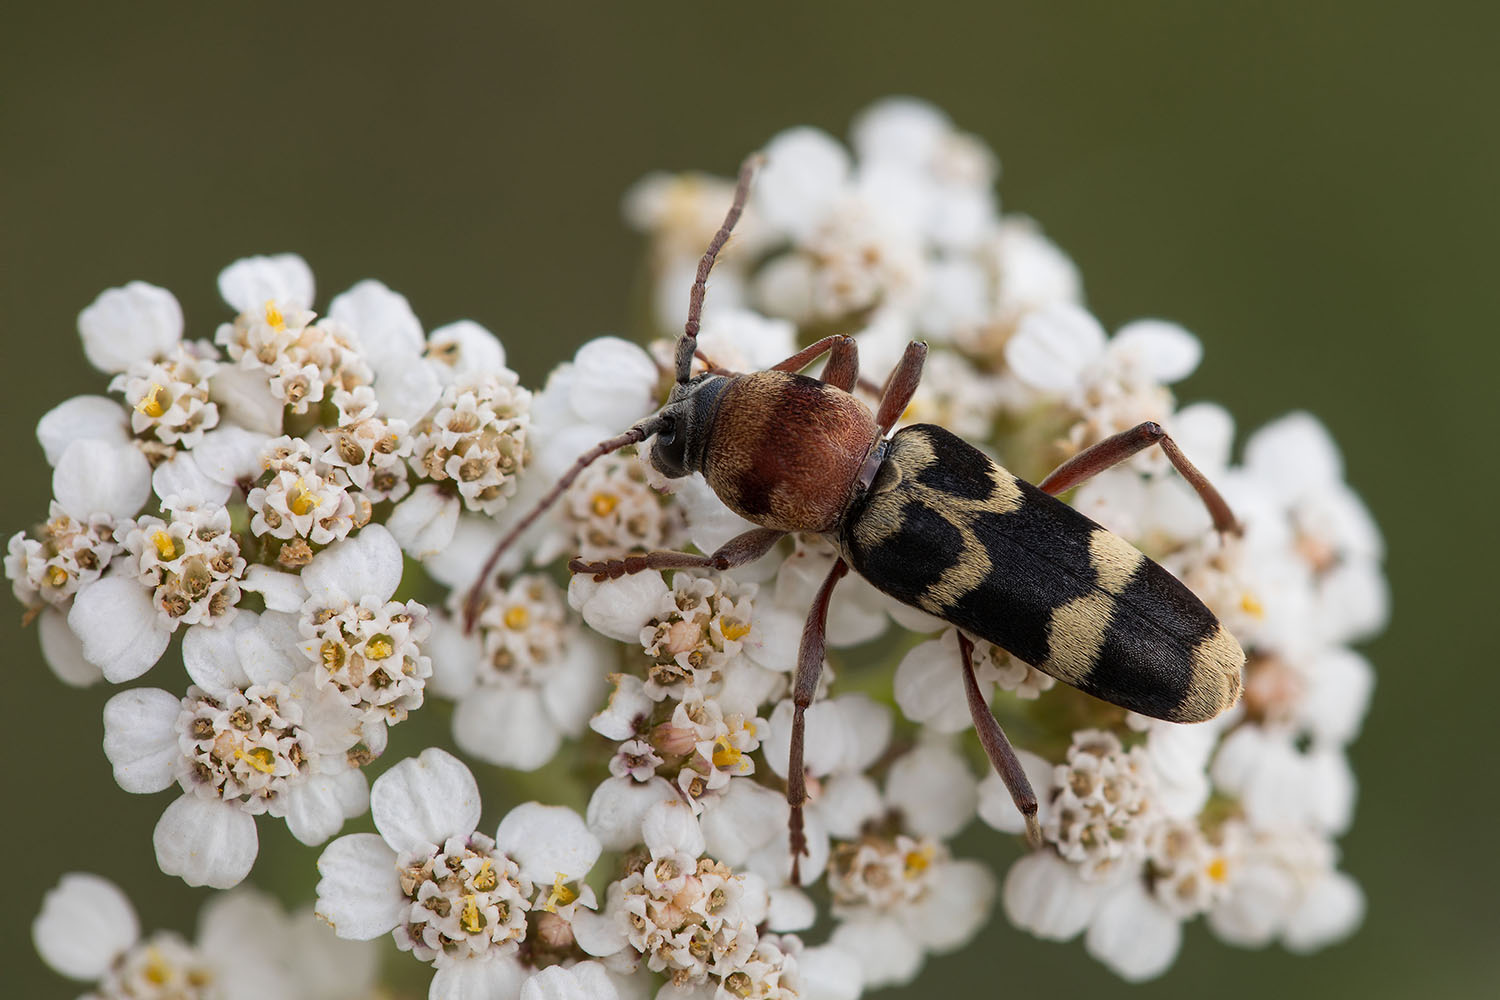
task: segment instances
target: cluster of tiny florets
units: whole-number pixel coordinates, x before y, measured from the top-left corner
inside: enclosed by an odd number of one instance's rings
[[[742,219],[713,271],[692,372],[765,370],[831,331],[850,334],[860,351],[856,397],[871,405],[910,340],[929,343],[924,379],[898,422],[945,425],[1033,483],[1087,447],[1147,420],[1160,422],[1233,508],[1244,530],[1223,534],[1159,449],[1148,449],[1077,487],[1065,500],[1163,565],[1204,601],[1248,653],[1242,702],[1212,722],[1187,727],[1144,718],[1085,695],[973,635],[974,700],[962,680],[964,636],[850,573],[827,605],[826,656],[810,705],[796,700],[807,611],[843,553],[833,538],[793,534],[747,566],[565,574],[569,558],[601,563],[659,550],[711,553],[751,528],[696,475],[669,481],[649,463],[649,441],[594,460],[480,580],[482,559],[593,445],[643,421],[667,403],[687,289],[735,187],[708,174],[652,174],[626,195],[626,217],[645,235],[653,320],[633,341],[599,336],[554,369],[535,393],[521,386],[495,336],[467,320],[425,332],[405,299],[379,282],[363,281],[315,312],[312,273],[295,255],[238,260],[218,280],[233,317],[194,341],[170,292],[139,282],[106,291],[78,317],[85,352],[115,395],[67,399],[37,425],[56,493],[43,523],[10,539],[5,568],[56,672],[71,684],[136,679],[176,644],[193,686],[123,690],[105,706],[105,752],[127,791],[180,790],[152,835],[162,871],[222,889],[246,877],[259,850],[254,816],[276,817],[320,855],[316,918],[343,938],[385,937],[434,969],[431,996],[583,996],[845,1000],[915,979],[929,960],[970,942],[996,910],[1038,937],[1070,939],[1129,981],[1169,969],[1192,919],[1233,945],[1313,950],[1350,934],[1363,917],[1363,893],[1339,865],[1338,839],[1352,826],[1355,780],[1346,755],[1367,710],[1373,672],[1355,646],[1384,627],[1383,541],[1321,423],[1297,413],[1250,434],[1236,457],[1234,420],[1214,403],[1181,404],[1174,389],[1204,358],[1192,332],[1155,318],[1108,329],[1085,307],[1078,269],[1032,220],[1000,212],[993,153],[929,105],[898,98],[858,116],[846,144],[813,127],[772,136]],[[100,931],[98,995],[302,995],[279,937],[255,956]],[[434,747],[366,778],[397,725],[435,696],[450,701],[454,745],[586,809],[524,802],[482,833],[479,782],[464,763]],[[1027,826],[973,734],[973,701],[984,701],[1008,731],[1037,798],[1039,839],[1000,876],[951,846],[976,817],[1020,843]],[[38,918],[37,947],[61,969],[76,951],[72,924],[97,911],[134,928],[127,902],[84,876],[67,876]],[[802,857],[791,863],[788,794],[794,721],[804,715]],[[367,809],[377,832],[334,836]]]

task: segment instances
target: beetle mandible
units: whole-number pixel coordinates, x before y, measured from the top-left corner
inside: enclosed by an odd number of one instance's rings
[[[1051,676],[1113,704],[1161,720],[1201,723],[1228,709],[1238,699],[1245,656],[1239,644],[1187,587],[1141,552],[1055,497],[1155,443],[1197,492],[1221,534],[1240,532],[1228,504],[1157,423],[1147,422],[1087,448],[1033,486],[940,426],[918,424],[890,433],[918,387],[927,347],[913,341],[883,387],[875,414],[852,394],[859,376],[856,343],[846,335],[827,336],[764,372],[692,374],[707,277],[744,208],[759,155],[742,166],[731,207],[699,263],[675,357],[675,384],[659,412],[585,453],[496,546],[466,601],[465,624],[470,629],[483,599],[482,588],[505,551],[592,461],[619,449],[651,439],[650,462],[669,479],[700,472],[726,506],[757,525],[709,554],[657,551],[597,562],[571,561],[568,569],[603,580],[651,569],[730,569],[763,557],[787,532],[819,533],[839,554],[815,596],[800,639],[787,784],[793,883],[807,845],[803,829],[805,712],[813,700],[824,659],[826,622],[832,590],[851,568],[885,594],[958,627],[968,705],[983,747],[1025,819],[1031,844],[1040,844],[1036,795],[974,678],[972,634],[989,641]],[[825,353],[829,358],[819,379],[798,373]]]

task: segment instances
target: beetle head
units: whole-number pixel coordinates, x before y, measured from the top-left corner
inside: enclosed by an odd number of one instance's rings
[[[680,478],[701,470],[712,431],[714,415],[722,392],[731,379],[723,375],[703,373],[687,382],[674,385],[668,402],[657,415],[659,424],[652,441],[650,456],[652,465],[667,478]]]

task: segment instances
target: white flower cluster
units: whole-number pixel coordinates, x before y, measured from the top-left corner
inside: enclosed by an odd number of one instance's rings
[[[1044,938],[1084,936],[1088,951],[1128,980],[1161,975],[1179,951],[1183,923],[1200,915],[1225,942],[1313,949],[1352,932],[1364,903],[1335,846],[1352,821],[1354,781],[1345,757],[1370,698],[1371,668],[1350,646],[1380,630],[1387,614],[1380,534],[1344,479],[1337,449],[1314,418],[1294,414],[1253,435],[1235,465],[1231,417],[1212,403],[1179,407],[1170,386],[1195,370],[1203,351],[1190,332],[1156,319],[1129,323],[1110,337],[1084,307],[1074,266],[1030,221],[998,212],[993,154],[921,102],[893,99],[857,119],[850,149],[814,128],[774,136],[744,217],[713,278],[698,344],[701,365],[740,371],[769,367],[831,331],[855,336],[868,402],[910,339],[931,343],[925,379],[902,420],[944,423],[1034,481],[1085,447],[1146,420],[1160,421],[1227,498],[1245,530],[1220,537],[1193,492],[1155,449],[1085,482],[1068,500],[1169,568],[1211,607],[1248,651],[1243,703],[1213,722],[1188,727],[1144,719],[1084,695],[984,641],[974,651],[978,689],[1012,732],[1038,800],[1042,846],[1016,860],[1003,880],[949,846],[974,818],[1016,835],[1024,822],[972,736],[957,631],[850,576],[835,591],[826,628],[831,659],[806,718],[806,856],[792,866],[786,796],[794,709],[790,688],[805,617],[837,554],[824,538],[789,537],[756,562],[722,573],[683,569],[559,583],[564,559],[607,560],[662,548],[713,550],[752,526],[727,510],[698,476],[666,482],[630,447],[590,465],[465,601],[491,548],[588,449],[657,411],[670,391],[672,346],[598,337],[557,368],[534,398],[519,387],[495,338],[469,322],[424,334],[403,298],[370,281],[314,315],[311,276],[298,258],[252,258],[225,270],[220,289],[239,315],[208,343],[184,343],[175,299],[140,283],[107,293],[80,318],[87,354],[126,399],[72,399],[43,418],[38,434],[56,471],[49,521],[13,539],[6,568],[58,674],[73,683],[141,675],[179,632],[191,689],[124,691],[106,709],[106,753],[127,790],[182,789],[156,831],[161,867],[196,883],[234,885],[255,860],[255,814],[284,817],[294,837],[321,844],[368,805],[378,832],[339,837],[320,857],[317,913],[345,938],[384,937],[434,968],[431,997],[848,1000],[916,977],[928,959],[971,941],[1002,896],[1010,920]],[[732,194],[728,181],[656,174],[627,196],[626,214],[648,234],[661,330],[676,328],[693,271]],[[585,811],[527,802],[481,833],[479,783],[465,765],[436,747],[391,767],[368,788],[362,769],[429,692],[452,700],[454,744],[486,763],[529,772]],[[403,597],[430,582],[448,593],[433,609]]]
[[[43,416],[37,435],[54,469],[54,498],[47,523],[12,537],[5,566],[18,599],[39,622],[44,654],[61,678],[73,684],[132,681],[155,665],[176,635],[192,684],[183,695],[144,687],[117,694],[105,708],[105,749],[121,787],[142,794],[178,785],[183,795],[162,816],[154,837],[160,867],[194,884],[230,887],[245,877],[258,853],[254,814],[282,817],[298,840],[319,844],[367,807],[367,782],[359,769],[384,750],[387,729],[421,704],[433,668],[426,650],[433,622],[421,603],[393,599],[403,580],[403,544],[415,556],[450,544],[462,509],[493,511],[514,488],[526,456],[529,395],[518,388],[496,339],[470,322],[424,334],[403,297],[371,281],[335,298],[325,320],[312,313],[312,275],[300,257],[241,259],[220,274],[220,291],[239,315],[214,334],[227,359],[208,342],[185,340],[182,312],[170,292],[139,282],[105,292],[78,317],[85,353],[124,399],[81,395]]]

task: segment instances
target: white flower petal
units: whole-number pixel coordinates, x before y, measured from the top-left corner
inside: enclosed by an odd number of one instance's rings
[[[951,122],[942,111],[925,101],[913,97],[898,96],[880,99],[866,108],[855,118],[850,130],[851,143],[861,160],[888,160],[923,168],[938,151],[939,145],[952,129]]]
[[[174,497],[181,506],[213,507],[225,505],[232,492],[231,487],[208,476],[199,467],[192,452],[178,452],[172,458],[158,466],[152,474],[152,488],[156,496],[164,500]]]
[[[311,601],[330,606],[345,601],[357,603],[361,598],[372,597],[383,602],[389,600],[401,582],[403,567],[401,549],[389,531],[379,524],[369,524],[354,536],[335,543],[317,555],[300,575]]]
[[[641,629],[652,616],[668,590],[660,573],[655,570],[624,576],[617,580],[596,581],[584,574],[576,574],[570,580],[568,592],[569,603],[580,613],[588,625],[607,637],[633,645],[639,644]]]
[[[412,363],[418,359],[425,344],[422,328],[407,299],[377,280],[365,279],[334,298],[329,305],[329,318],[352,327],[358,337],[362,358],[374,369],[378,370],[392,364]]]
[[[858,771],[869,769],[883,754],[890,740],[893,725],[891,709],[863,693],[839,695],[834,701],[845,721],[850,742],[844,769]]]
[[[830,943],[856,957],[866,989],[907,983],[914,979],[923,962],[923,951],[912,935],[900,922],[890,918],[861,915],[840,923],[830,936]]]
[[[1128,323],[1117,331],[1107,347],[1111,358],[1126,360],[1157,383],[1170,384],[1187,377],[1199,366],[1203,352],[1202,345],[1194,335],[1178,324],[1156,319],[1145,319]]]
[[[78,316],[78,327],[86,357],[95,368],[106,373],[125,372],[134,362],[160,359],[171,351],[182,339],[183,315],[177,299],[168,290],[140,281],[133,281],[123,287],[105,290]]]
[[[599,704],[605,692],[607,671],[616,663],[615,649],[600,637],[579,629],[569,637],[567,648],[544,682],[541,693],[546,712],[564,734],[575,736],[582,732],[592,712]]]
[[[452,370],[455,375],[478,375],[497,372],[505,367],[506,354],[503,345],[493,333],[478,323],[470,320],[460,320],[432,330],[427,339],[428,354],[454,358]]]
[[[275,438],[282,433],[285,403],[271,392],[268,377],[264,371],[247,369],[229,365],[221,365],[210,379],[210,397],[218,405],[222,422],[243,433]]]
[[[33,942],[43,961],[60,974],[79,980],[100,979],[116,959],[134,945],[139,937],[139,924],[135,911],[124,893],[108,879],[88,873],[67,873],[44,897],[41,910],[31,925]]]
[[[467,590],[477,579],[490,554],[502,536],[501,530],[493,518],[459,513],[449,545],[423,559],[423,566],[436,581],[454,590]],[[519,503],[519,498],[514,498],[508,508],[519,508],[523,513],[529,509],[529,505]]]
[[[299,574],[282,572],[263,565],[254,565],[249,567],[242,585],[243,590],[261,594],[269,611],[293,613],[299,611],[309,596]]]
[[[959,860],[942,865],[934,874],[927,896],[907,916],[907,924],[915,938],[931,951],[941,953],[957,949],[968,943],[987,921],[994,901],[996,887],[994,876],[988,867],[975,861]]]
[[[848,182],[850,171],[849,156],[842,146],[825,132],[811,127],[797,127],[780,132],[765,147],[766,162],[756,178],[752,203],[756,212],[765,222],[803,238],[814,231],[834,206]]]
[[[844,840],[857,840],[866,822],[878,817],[886,811],[886,803],[874,781],[863,773],[853,772],[833,776],[824,781],[821,795],[815,803],[819,815],[824,818],[829,835]],[[783,808],[779,818],[784,822],[787,814]]]
[[[422,649],[432,662],[432,673],[426,683],[426,692],[448,699],[459,700],[475,690],[478,680],[476,672],[483,654],[478,635],[465,635],[459,622],[443,616],[433,618],[431,632]]]
[[[725,864],[738,867],[755,851],[767,844],[786,826],[788,811],[785,796],[752,781],[731,780],[719,797],[708,804],[700,818],[706,853]]]
[[[298,648],[304,641],[299,630],[299,616],[283,612],[267,610],[252,621],[252,626],[236,630],[235,650],[246,677],[253,684],[265,684],[275,682],[290,684],[298,674],[308,669],[309,660]]]
[[[410,425],[417,424],[437,403],[443,394],[443,383],[436,364],[420,358],[415,358],[402,363],[395,363],[376,369],[375,389],[382,413],[390,419],[404,421]]]
[[[481,808],[478,786],[470,770],[455,757],[438,748],[429,748],[416,757],[401,761],[375,781],[371,793],[371,812],[374,823],[388,844],[397,851],[411,850],[420,844],[440,844],[450,837],[467,836],[476,830]]]
[[[973,724],[965,693],[956,630],[949,628],[940,638],[927,641],[912,648],[899,662],[893,683],[895,699],[903,714],[912,721],[929,726],[941,733],[961,732]]]
[[[784,887],[770,891],[767,921],[768,928],[779,933],[800,931],[810,929],[816,921],[817,907],[809,896],[801,890],[793,887]]]
[[[1020,834],[1025,831],[1025,822],[1013,799],[998,774],[990,773],[979,783],[977,813],[984,822],[995,829],[1005,833]],[[1017,757],[1038,799],[1038,822],[1045,822],[1050,808],[1049,791],[1052,787],[1054,766],[1040,756],[1025,750],[1016,750]]]
[[[170,639],[169,633],[161,629],[150,592],[133,580],[122,577],[107,576],[79,590],[68,616],[68,626],[80,637],[85,657],[101,669],[106,679],[113,683],[119,683],[136,678],[151,668],[160,658]]]
[[[529,977],[521,987],[520,1000],[618,1000],[619,995],[603,966],[596,962],[581,962],[570,967],[552,966]]]
[[[401,890],[396,866],[397,854],[377,834],[361,833],[341,837],[329,844],[319,857],[317,867],[320,877],[316,887],[316,914],[331,926],[340,938],[370,940],[394,930],[408,907]]]
[[[250,679],[242,667],[236,647],[236,641],[239,635],[256,627],[260,616],[247,612],[238,615],[227,626],[210,628],[192,627],[186,629],[182,645],[182,654],[185,668],[194,683],[216,696],[249,685]]]
[[[268,300],[305,309],[312,307],[314,296],[313,276],[306,262],[296,254],[284,253],[270,256],[253,256],[237,260],[222,271],[218,278],[218,289],[224,301],[241,313],[261,310]]]
[[[482,957],[471,957],[450,961],[439,960],[428,993],[429,1000],[517,1000],[527,972],[512,955],[499,956],[491,952]]]
[[[586,423],[622,430],[656,408],[655,392],[658,374],[655,362],[640,346],[617,337],[599,337],[585,343],[574,356],[574,377],[569,397],[572,408]]]
[[[677,799],[656,803],[646,811],[642,821],[642,839],[653,854],[680,852],[696,857],[701,856],[705,849],[704,839],[700,824],[689,805]]]
[[[116,401],[105,396],[79,395],[64,401],[45,413],[37,423],[36,434],[49,466],[56,466],[69,445],[80,440],[94,440],[117,446],[129,444],[131,437],[128,412]]]
[[[1005,358],[1012,372],[1025,383],[1037,389],[1054,393],[1065,393],[1073,389],[1086,368],[1105,353],[1106,336],[1098,321],[1084,309],[1070,303],[1054,303],[1026,315],[1005,347]]]
[[[261,456],[269,439],[265,434],[258,433],[236,426],[222,425],[206,433],[191,453],[202,473],[218,483],[230,485],[257,478],[262,471]]]
[[[85,657],[81,640],[68,625],[67,615],[49,606],[43,610],[37,621],[39,642],[44,659],[57,677],[70,686],[81,687],[92,685],[103,678],[102,671]]]
[[[585,909],[577,909],[574,914],[573,927],[576,942],[585,953],[597,957],[604,957],[616,954],[628,946],[628,937],[624,923],[615,913],[601,914]]]
[[[216,981],[233,987],[225,990],[225,1000],[297,995],[296,971],[284,960],[295,945],[286,925],[286,913],[274,898],[247,885],[243,885],[230,892],[217,895],[205,903],[199,915],[196,947],[200,954],[213,956]],[[243,942],[255,940],[260,947],[246,949]],[[282,961],[266,961],[267,954],[276,954]]]
[[[978,798],[977,783],[966,762],[949,745],[931,742],[919,746],[893,762],[886,780],[886,794],[891,806],[902,810],[907,828],[915,834],[946,840],[956,835],[974,816]]]
[[[802,1000],[858,1000],[863,990],[863,972],[856,956],[841,948],[829,944],[805,949],[798,957],[799,990]]]
[[[598,839],[589,831],[583,819],[571,809],[561,806],[546,806],[534,801],[514,807],[502,820],[496,834],[496,845],[520,865],[522,877],[536,884],[550,884],[560,874],[567,882],[579,879],[591,870],[602,849]]]
[[[1130,879],[1104,900],[1089,927],[1086,942],[1087,951],[1128,982],[1140,982],[1160,976],[1173,962],[1180,948],[1182,932],[1180,922],[1153,898],[1139,879]]]
[[[289,786],[285,798],[286,811],[285,819],[290,831],[300,842],[312,846],[319,845],[338,832],[346,818],[363,812],[368,796],[368,787],[365,777],[360,771],[350,769],[335,775],[314,775]]]
[[[204,799],[185,793],[166,808],[154,831],[153,842],[159,866],[164,873],[181,877],[188,885],[227,889],[241,882],[249,872],[258,852],[258,838],[253,818],[237,807],[216,799]]]
[[[1003,884],[1003,901],[1007,916],[1014,925],[1044,939],[1062,941],[1074,937],[1088,926],[1108,889],[1107,883],[1089,883],[1082,880],[1074,867],[1050,851],[1042,850],[1031,853],[1017,860],[1008,871]]]
[[[1364,895],[1358,884],[1344,872],[1329,872],[1310,886],[1287,922],[1282,937],[1289,950],[1304,954],[1320,949],[1353,933],[1362,921],[1365,909]]]
[[[387,527],[402,549],[418,559],[426,559],[440,554],[453,542],[462,505],[458,497],[446,494],[436,484],[424,484],[417,487],[410,496],[399,502],[385,522]]]
[[[112,766],[116,781],[124,790],[135,793],[151,793],[163,790],[172,784],[184,762],[177,741],[176,721],[182,710],[181,699],[161,689],[136,688],[118,693],[107,702],[103,711],[105,753]]]
[[[620,851],[642,843],[642,823],[647,812],[658,803],[676,800],[676,791],[666,779],[656,776],[641,784],[628,776],[607,779],[600,783],[591,796],[586,812],[586,822],[605,850]]]
[[[561,732],[544,709],[539,690],[528,687],[503,688],[484,684],[457,702],[453,718],[454,740],[462,750],[486,762],[525,771],[535,770],[551,760],[561,744]]]
[[[1287,415],[1256,431],[1245,443],[1244,464],[1260,480],[1271,486],[1280,496],[1290,499],[1311,495],[1341,482],[1343,478],[1343,460],[1337,445],[1326,427],[1312,414],[1298,411]]]
[[[79,440],[68,446],[57,463],[53,476],[53,491],[60,506],[75,519],[85,522],[95,513],[107,513],[117,518],[131,518],[138,512],[151,495],[151,466],[142,453],[132,445],[119,445],[97,440]]]

